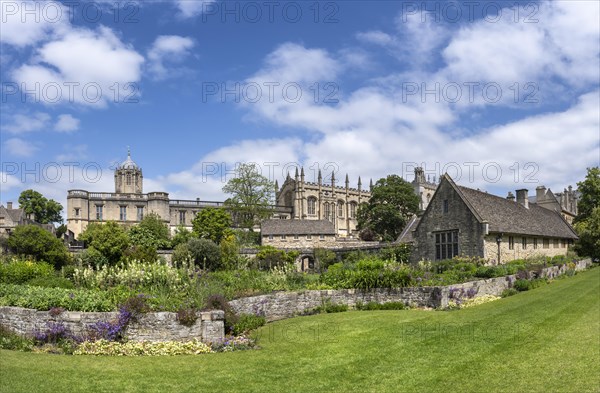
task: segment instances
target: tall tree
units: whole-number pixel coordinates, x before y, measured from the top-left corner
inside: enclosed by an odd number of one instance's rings
[[[235,217],[235,221],[243,227],[251,229],[262,220],[267,218],[272,214],[270,206],[274,203],[274,183],[260,173],[255,163],[240,164],[236,169],[236,176],[228,181],[222,190],[232,196],[224,202],[232,211]]]
[[[404,180],[399,175],[390,175],[385,178],[378,180],[372,189],[371,196],[368,202],[361,204],[357,212],[358,226],[360,230],[371,229],[381,240],[388,241],[393,241],[398,237],[409,218],[418,211],[419,199],[415,194],[412,185]]]
[[[579,192],[582,194],[577,204],[578,214],[575,220],[577,222],[585,220],[592,215],[592,210],[600,205],[600,167],[587,168],[587,174],[585,180],[577,183]]]
[[[33,214],[36,222],[45,224],[50,223],[62,222],[61,211],[63,210],[63,206],[59,203],[51,199],[50,200],[46,198],[40,193],[32,189],[21,192],[18,201],[20,206],[26,214]]]
[[[194,218],[192,222],[194,235],[199,238],[209,239],[218,244],[221,242],[222,238],[228,234],[232,225],[231,215],[223,209],[207,208],[199,211]]]
[[[129,231],[129,235],[132,245],[151,247],[157,249],[169,248],[170,244],[170,233],[168,225],[163,221],[157,213],[151,213],[146,215],[139,224],[132,227]]]
[[[579,255],[592,257],[596,261],[600,260],[600,167],[587,168],[589,169],[585,180],[578,183],[578,191],[582,194],[578,204],[578,214],[575,220],[574,226],[579,238],[575,245],[574,249]]]
[[[125,230],[114,221],[108,221],[104,223],[92,223],[88,225],[84,231],[80,234],[78,239],[85,242],[87,246],[98,251],[107,259],[110,264],[114,264],[118,262],[123,254],[130,244],[130,240]]]

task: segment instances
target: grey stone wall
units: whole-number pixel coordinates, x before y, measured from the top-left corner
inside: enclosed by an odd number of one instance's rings
[[[336,304],[344,304],[354,309],[357,302],[367,303],[376,302],[381,304],[391,302],[401,302],[412,307],[443,308],[447,307],[450,300],[454,300],[487,295],[493,295],[500,296],[505,289],[510,288],[517,279],[515,275],[481,280],[441,287],[413,287],[394,289],[375,289],[371,291],[363,291],[354,289],[332,290],[315,290],[296,292],[278,292],[270,294],[238,299],[228,302],[236,313],[261,314],[265,316],[268,322],[291,317],[301,314],[305,311],[320,306],[326,301]],[[566,273],[568,269],[566,265],[560,265],[541,269],[537,272],[531,272],[529,278],[542,277],[553,278]],[[584,270],[591,265],[590,259],[576,262],[575,270]]]
[[[148,313],[143,315],[136,321],[132,321],[125,331],[125,337],[130,341],[186,341],[196,338],[206,342],[218,341],[224,337],[224,311],[219,311],[197,312],[198,320],[190,327],[182,325],[178,322],[175,313],[167,312]],[[74,335],[81,335],[85,334],[89,326],[99,321],[114,321],[118,316],[118,312],[80,312],[66,311],[56,316],[52,316],[49,311],[41,311],[16,307],[0,307],[0,323],[14,331],[21,334],[30,335],[47,330],[47,322],[61,323],[69,329]]]

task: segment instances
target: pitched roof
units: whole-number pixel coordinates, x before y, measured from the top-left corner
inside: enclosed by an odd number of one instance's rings
[[[413,236],[413,232],[417,227],[418,224],[421,218],[415,215],[411,218],[406,226],[402,232],[397,239],[395,243],[413,243],[415,240]]]
[[[261,234],[263,235],[335,235],[336,232],[333,223],[327,220],[297,220],[293,219],[289,220],[285,219],[269,219],[271,220],[266,220],[261,223]]]
[[[456,185],[448,175],[444,176],[456,190],[478,219],[489,223],[489,232],[495,232],[576,239],[577,235],[572,228],[559,213],[542,207],[534,203],[529,203],[529,209],[517,202],[466,187]]]

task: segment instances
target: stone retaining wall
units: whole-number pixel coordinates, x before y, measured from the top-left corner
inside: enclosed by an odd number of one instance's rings
[[[344,304],[354,309],[357,302],[367,303],[376,302],[381,304],[391,302],[401,302],[411,307],[444,308],[448,306],[449,301],[486,295],[500,296],[505,289],[512,287],[517,278],[515,274],[503,277],[493,278],[439,287],[413,287],[394,289],[376,289],[369,291],[365,291],[354,289],[330,290],[313,290],[297,292],[278,292],[270,294],[237,299],[229,302],[236,313],[263,314],[268,321],[272,321],[292,317],[322,305],[326,301],[336,304]],[[529,272],[529,278],[544,277],[553,278],[566,273],[568,269],[566,265],[543,268],[538,271]],[[590,259],[575,262],[575,270],[579,271],[587,268],[592,264]]]
[[[132,341],[186,341],[197,338],[205,342],[214,342],[224,338],[224,311],[219,311],[197,312],[198,320],[190,327],[182,325],[178,322],[175,313],[167,312],[145,313],[136,321],[132,321],[125,331],[125,337]],[[84,335],[89,326],[99,321],[111,321],[117,319],[119,312],[80,312],[66,311],[56,316],[52,316],[49,311],[40,311],[17,307],[0,307],[0,323],[14,331],[21,334],[31,335],[47,330],[47,322],[56,323],[61,323],[69,329],[74,335]]]

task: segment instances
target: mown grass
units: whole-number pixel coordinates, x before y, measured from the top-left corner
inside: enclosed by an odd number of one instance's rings
[[[69,356],[0,351],[0,392],[171,392],[226,391],[273,392],[285,391],[304,392],[336,391],[345,392],[600,392],[600,269],[597,268],[537,289],[468,309],[449,312],[412,310],[351,312],[300,317],[269,324],[257,331],[262,350],[194,356],[148,358],[125,358]]]

